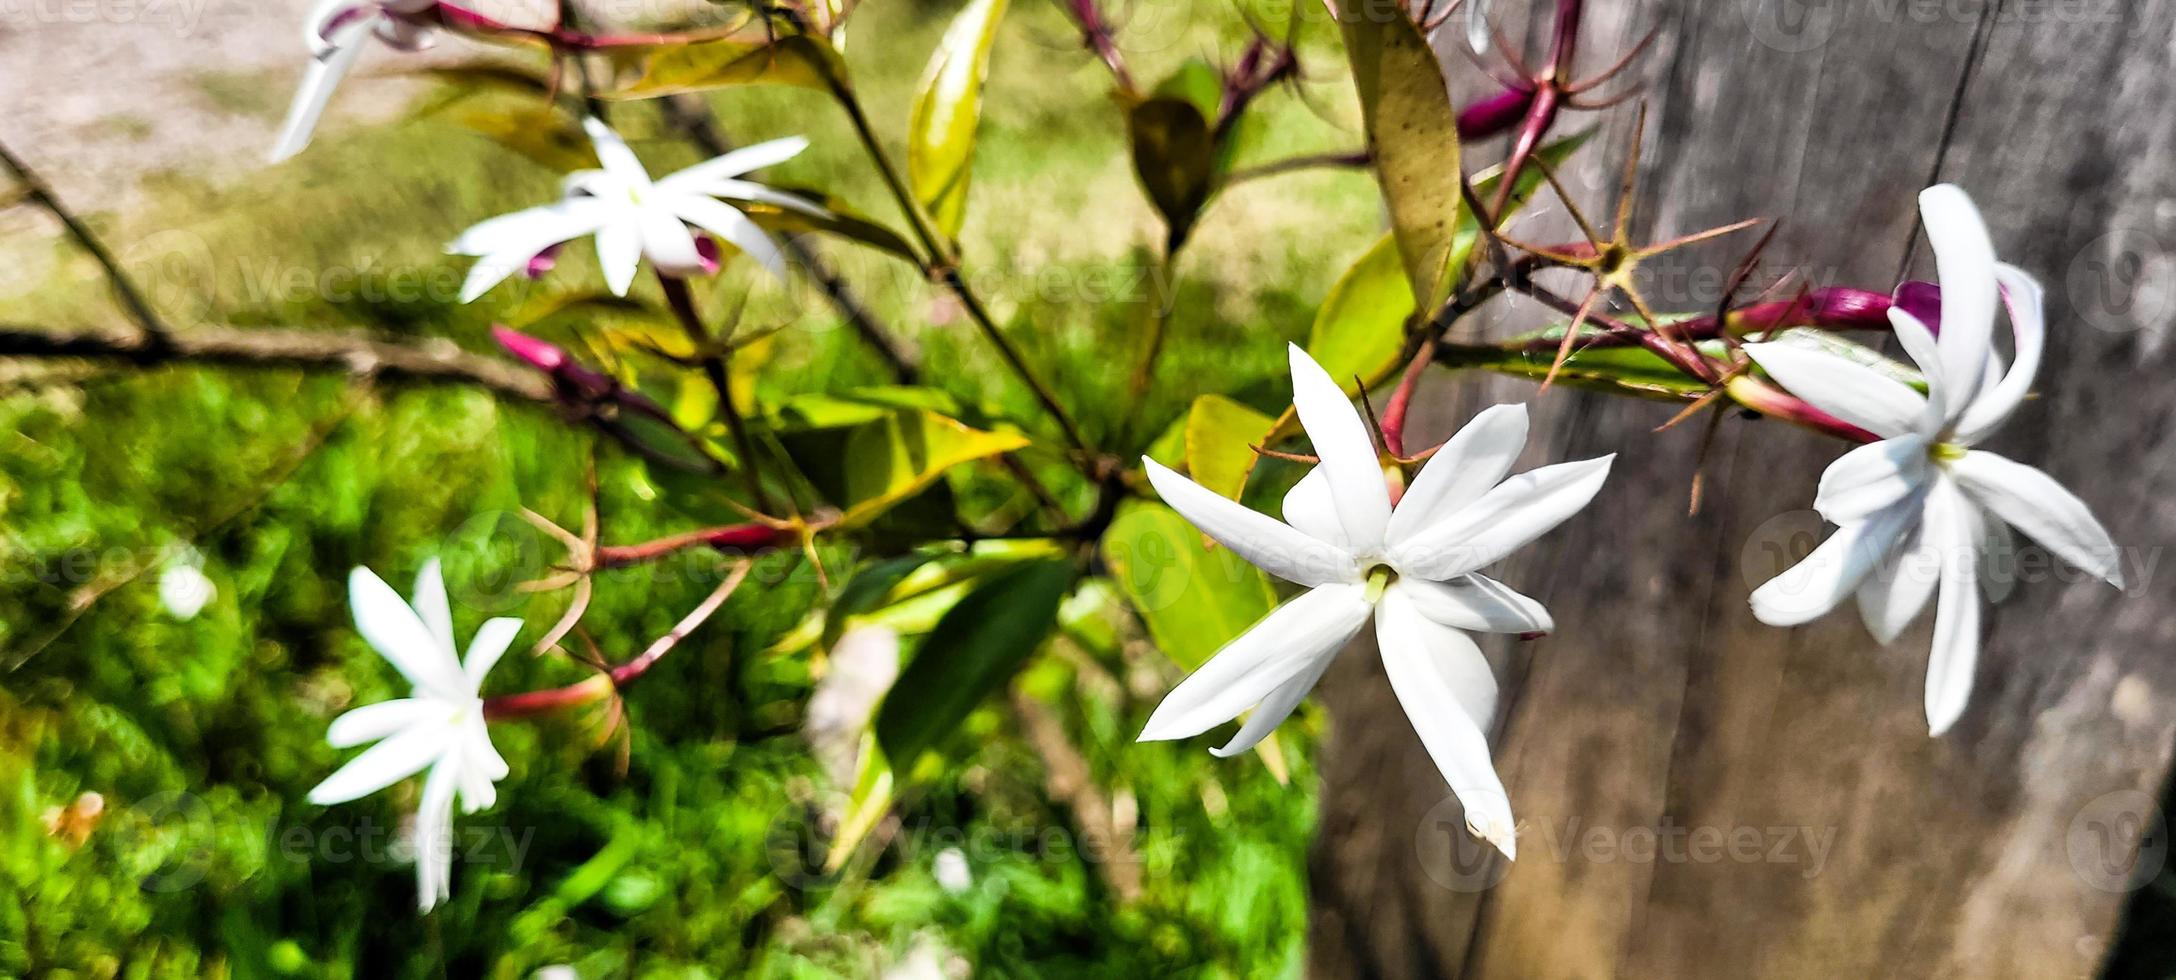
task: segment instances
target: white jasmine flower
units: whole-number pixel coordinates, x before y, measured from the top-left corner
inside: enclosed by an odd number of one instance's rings
[[[158,593],[162,606],[177,619],[185,621],[192,619],[216,596],[216,586],[203,572],[198,564],[200,560],[193,553],[172,561],[161,573],[158,583]]]
[[[1165,501],[1213,539],[1272,575],[1308,588],[1236,639],[1175,688],[1156,709],[1139,738],[1146,741],[1196,736],[1254,706],[1254,712],[1218,756],[1249,750],[1288,716],[1347,642],[1373,617],[1384,665],[1395,693],[1426,748],[1466,810],[1469,828],[1510,857],[1515,856],[1514,820],[1486,744],[1498,689],[1488,662],[1467,632],[1547,633],[1554,625],[1539,603],[1477,572],[1544,533],[1584,507],[1604,482],[1613,456],[1548,466],[1504,479],[1525,442],[1528,418],[1522,405],[1498,405],[1478,415],[1437,451],[1394,507],[1374,442],[1361,418],[1329,375],[1299,347],[1290,347],[1295,407],[1321,461],[1284,497],[1282,523],[1200,486],[1151,460],[1143,460],[1150,479]]]
[[[933,860],[933,876],[941,888],[948,893],[957,895],[966,891],[972,886],[972,875],[965,854],[957,847],[947,847],[936,854]]]
[[[427,769],[415,820],[419,906],[425,912],[450,895],[451,824],[455,799],[470,814],[495,803],[494,783],[508,774],[507,764],[491,744],[479,691],[483,678],[511,644],[523,623],[517,618],[495,618],[484,623],[472,638],[465,659],[456,657],[450,609],[438,560],[428,561],[417,578],[413,608],[368,568],[357,567],[350,576],[351,603],[358,633],[413,685],[413,696],[354,708],[332,721],[326,739],[336,749],[377,742],[309,791],[310,802],[326,805],[355,800]]]
[[[1833,354],[1777,343],[1747,344],[1747,350],[1764,371],[1802,400],[1882,437],[1837,459],[1820,480],[1815,507],[1839,529],[1803,561],[1752,593],[1755,616],[1770,625],[1793,626],[1816,619],[1855,593],[1865,626],[1883,643],[1891,642],[1935,596],[1938,610],[1924,699],[1931,734],[1940,736],[1961,716],[1969,697],[1979,645],[1981,589],[1999,602],[2011,583],[1992,566],[2012,547],[2009,528],[2016,528],[2066,560],[2120,588],[2123,582],[2115,543],[2082,501],[2037,469],[1973,447],[1994,432],[2027,397],[2044,345],[2043,289],[2029,274],[1996,260],[1989,232],[1969,197],[1956,186],[1940,185],[1922,192],[1921,209],[1940,277],[1939,335],[1900,305],[1889,312],[1896,335],[1927,381],[1927,396],[1881,372]],[[1998,295],[2006,302],[2015,338],[2015,362],[2006,369],[1990,345]]]
[[[563,242],[595,234],[598,255],[609,289],[624,297],[644,256],[666,275],[684,278],[715,269],[715,259],[705,253],[690,226],[718,236],[757,260],[774,275],[784,277],[784,259],[767,233],[722,198],[771,204],[822,217],[828,213],[804,199],[740,178],[744,173],[791,159],[808,145],[804,138],[792,137],[746,146],[654,181],[618,134],[594,117],[583,121],[603,168],[570,173],[565,180],[565,196],[559,202],[493,218],[471,227],[448,246],[448,252],[479,257],[462,288],[461,301],[471,301]]]
[[[412,51],[428,46],[430,39],[427,25],[411,16],[433,7],[433,0],[322,0],[305,23],[304,36],[312,57],[271,154],[274,164],[291,157],[305,148],[334,88],[352,67],[370,35],[399,50]]]

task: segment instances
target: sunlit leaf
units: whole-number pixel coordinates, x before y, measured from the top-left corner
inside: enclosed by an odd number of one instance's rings
[[[545,105],[468,107],[448,112],[448,118],[552,170],[563,172],[595,168],[599,165],[591,142],[575,121]]]
[[[794,34],[775,38],[732,36],[673,43],[616,47],[606,51],[615,66],[633,78],[604,96],[613,99],[642,99],[749,84],[777,84],[827,91],[846,85],[845,65],[834,48],[814,36]]]
[[[1370,0],[1338,0],[1339,14],[1376,172],[1391,216],[1392,226],[1418,306],[1432,308],[1448,294],[1447,269],[1459,207],[1460,158],[1455,116],[1436,55],[1413,22],[1394,6],[1387,8]]]
[[[932,57],[913,102],[907,144],[908,177],[915,195],[947,237],[956,237],[964,219],[983,90],[998,27],[1007,7],[1006,0],[971,0],[950,24]]]
[[[826,210],[828,215],[818,216],[768,203],[735,201],[733,205],[758,225],[776,234],[819,232],[835,235],[900,256],[911,262],[919,262],[913,247],[899,234],[841,201],[822,192],[800,187],[780,186],[776,189],[794,194]]]
[[[893,798],[895,775],[883,748],[873,731],[863,733],[857,752],[856,773],[846,809],[828,850],[824,865],[826,872],[838,871],[888,810]]]
[[[1052,632],[1060,605],[1074,578],[1073,563],[1062,558],[1027,562],[990,575],[948,611],[927,636],[878,709],[875,725],[876,741],[896,767],[911,771],[914,759],[957,728],[980,702],[1000,687]]]
[[[938,552],[924,551],[874,562],[863,568],[850,578],[830,604],[821,636],[821,646],[828,651],[848,627],[850,619],[874,608],[888,597],[910,574],[939,556]]]
[[[1276,605],[1276,595],[1266,575],[1225,548],[1207,549],[1202,534],[1174,511],[1161,504],[1141,502],[1128,505],[1104,535],[1103,548],[1117,587],[1139,614],[1159,648],[1183,667],[1193,668],[1267,614]]]
[[[1255,457],[1252,447],[1272,421],[1267,415],[1220,395],[1204,395],[1194,402],[1188,414],[1185,431],[1186,463],[1192,477],[1200,484],[1224,496],[1237,499],[1243,489]]]
[[[1305,348],[1348,393],[1354,393],[1356,377],[1369,386],[1379,382],[1398,366],[1396,362],[1405,342],[1406,323],[1415,311],[1413,294],[1395,237],[1386,234],[1336,281],[1317,312]]]
[[[976,429],[940,412],[901,403],[918,389],[874,389],[868,401],[826,395],[795,398],[770,421],[811,481],[842,509],[841,528],[862,527],[886,511],[930,487],[954,466],[1025,447],[1029,441],[1018,433]]]

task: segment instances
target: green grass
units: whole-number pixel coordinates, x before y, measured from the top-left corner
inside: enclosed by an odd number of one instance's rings
[[[1195,745],[1133,745],[1131,736],[1174,670],[1116,683],[1049,656],[1021,681],[1054,704],[1106,790],[1136,808],[1145,895],[1121,905],[1067,840],[1072,817],[1043,793],[1041,761],[987,708],[946,747],[944,766],[902,795],[893,841],[837,881],[798,875],[807,815],[836,794],[798,734],[813,682],[807,657],[764,654],[819,595],[807,565],[775,557],[707,628],[631,691],[628,766],[577,719],[493,729],[514,770],[496,808],[458,823],[489,838],[455,867],[452,903],[418,918],[409,864],[350,856],[338,843],[369,831],[385,841],[413,803],[414,784],[329,809],[301,797],[343,758],[321,741],[326,721],[348,706],[406,693],[350,626],[344,574],[364,563],[403,588],[427,556],[445,555],[462,634],[489,615],[524,616],[532,640],[565,600],[510,589],[559,556],[513,515],[522,506],[575,525],[595,439],[543,412],[456,389],[360,390],[341,378],[174,368],[79,377],[0,375],[0,669],[0,705],[0,973],[98,976],[523,976],[543,964],[574,963],[584,976],[872,976],[918,947],[940,949],[991,975],[1294,975],[1303,957],[1305,851],[1312,827],[1311,713],[1284,728],[1295,758],[1289,787],[1252,758],[1216,761]],[[544,281],[506,286],[470,307],[452,301],[466,264],[439,247],[468,223],[551,198],[557,175],[439,116],[374,128],[329,129],[301,159],[227,185],[165,179],[139,213],[93,217],[175,321],[361,329],[488,350],[487,327],[599,289],[579,246]],[[964,243],[970,280],[1092,433],[1109,433],[1153,288],[1139,274],[1160,231],[1132,176],[1107,78],[1046,4],[1017,5],[995,62]],[[1379,204],[1364,175],[1311,173],[1248,184],[1216,203],[1181,262],[1170,348],[1144,416],[1150,436],[1201,392],[1274,389],[1284,339],[1300,338],[1329,282],[1380,233]],[[921,347],[930,376],[961,397],[1031,420],[1035,407],[941,295],[894,260],[827,241],[823,247],[883,318]],[[747,322],[786,326],[758,382],[768,396],[880,381],[880,367],[806,287],[754,283],[742,262],[701,298],[714,308],[748,299]],[[814,92],[754,88],[712,100],[736,142],[806,132],[815,146],[775,178],[830,190],[875,216],[892,213],[838,112]],[[874,4],[857,14],[849,60],[878,125],[894,139],[945,8]],[[683,563],[605,574],[584,627],[616,659],[663,631],[717,581],[712,567]],[[1349,147],[1359,142],[1329,37],[1308,36],[1309,103],[1268,94],[1250,160]],[[12,322],[117,326],[90,266],[56,242],[16,240],[0,252],[55,272],[9,303]],[[686,528],[639,466],[608,446],[597,451],[606,538],[626,542]],[[1152,80],[1187,56],[1238,50],[1241,20],[1226,9],[1158,29],[1135,69]],[[160,613],[153,583],[163,549],[186,544],[203,552],[219,597],[191,622]],[[657,172],[695,160],[636,105],[616,117]],[[581,678],[573,664],[515,655],[492,676],[495,693]],[[533,329],[571,343],[640,321],[556,314]],[[953,895],[932,878],[934,852],[952,844],[968,852],[975,884]],[[80,844],[45,819],[90,792],[106,807]]]

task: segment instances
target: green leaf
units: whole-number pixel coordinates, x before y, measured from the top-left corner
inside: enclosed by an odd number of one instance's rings
[[[1574,353],[1556,373],[1556,383],[1592,390],[1674,401],[1696,398],[1710,390],[1705,383],[1685,375],[1669,362],[1643,346],[1596,347]],[[1555,346],[1533,351],[1517,349],[1522,341],[1562,338],[1562,326],[1507,343],[1504,348],[1448,352],[1439,359],[1451,367],[1476,368],[1538,381],[1548,376],[1555,354]],[[1719,343],[1710,342],[1699,345],[1701,350],[1719,356],[1725,352]]]
[[[491,108],[471,107],[448,113],[450,119],[548,168],[562,173],[595,168],[599,165],[591,142],[577,123],[548,106],[530,106]]]
[[[1007,7],[1006,0],[971,0],[950,24],[932,57],[912,105],[907,148],[907,171],[914,194],[948,238],[956,238],[964,220],[976,133],[980,117],[982,92],[998,27]]]
[[[741,85],[778,84],[827,91],[847,87],[845,64],[833,47],[814,36],[795,34],[772,39],[728,36],[689,41],[607,48],[607,54],[622,74],[633,74],[633,79],[603,97],[621,100],[644,99]]]
[[[1177,663],[1191,670],[1262,618],[1276,605],[1276,595],[1266,575],[1225,548],[1207,549],[1202,534],[1170,508],[1160,504],[1141,502],[1127,506],[1107,531],[1101,544],[1118,588],[1142,618],[1156,644]]]
[[[850,619],[874,608],[892,594],[893,590],[912,573],[939,556],[937,551],[915,553],[871,563],[850,578],[826,611],[825,626],[821,636],[821,647],[830,650],[847,627]]]
[[[1157,96],[1133,106],[1128,114],[1128,132],[1137,177],[1167,225],[1167,247],[1183,242],[1213,190],[1216,176],[1217,149],[1210,122],[1191,99],[1169,96]]]
[[[855,777],[848,804],[827,853],[824,866],[827,873],[838,871],[888,810],[893,798],[895,775],[884,751],[873,732],[864,732],[859,742]]]
[[[1059,607],[1075,576],[1071,561],[1061,558],[1030,561],[992,575],[951,608],[929,633],[878,709],[875,726],[877,744],[901,771],[910,771],[917,756],[955,730],[985,697],[999,688],[1054,629]]]
[[[766,230],[778,234],[817,232],[835,235],[897,255],[912,263],[920,263],[914,248],[901,235],[836,198],[812,189],[778,185],[776,189],[792,193],[825,209],[829,214],[821,217],[769,203],[736,201],[733,206]]]
[[[1394,235],[1385,235],[1337,280],[1317,312],[1305,348],[1348,393],[1355,393],[1353,378],[1372,386],[1394,371],[1405,342],[1405,325],[1415,310],[1414,297]],[[1250,438],[1259,439],[1266,426]]]
[[[788,450],[810,480],[844,511],[839,526],[846,529],[864,526],[889,509],[928,488],[953,466],[1026,447],[1029,441],[1017,432],[979,430],[941,413],[918,407],[902,407],[828,396],[796,398],[772,420]]]
[[[1387,7],[1373,0],[1338,0],[1339,15],[1376,171],[1417,306],[1431,309],[1449,294],[1448,266],[1459,206],[1460,157],[1455,115],[1436,56],[1415,24],[1394,5]]]
[[[1194,481],[1233,500],[1240,496],[1255,458],[1252,446],[1273,421],[1269,416],[1223,396],[1203,395],[1194,402],[1188,414],[1185,431],[1186,464]]]

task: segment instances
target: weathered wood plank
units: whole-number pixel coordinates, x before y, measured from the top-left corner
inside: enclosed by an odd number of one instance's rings
[[[1314,968],[1324,976],[2081,976],[2096,969],[2125,897],[2098,860],[2122,867],[2136,836],[2103,854],[2089,834],[2160,787],[2176,734],[2176,601],[2140,566],[2176,538],[2176,385],[2163,380],[2176,304],[2176,88],[2169,65],[2176,13],[2173,2],[2035,4],[1707,0],[1599,10],[1586,45],[1600,63],[1658,19],[1642,228],[1659,237],[1757,213],[1787,219],[1770,253],[1823,281],[1885,288],[1913,258],[1913,194],[1932,178],[1961,182],[1982,203],[2004,255],[2050,284],[2051,348],[2036,401],[1995,448],[2054,473],[2092,505],[2134,557],[2130,595],[2084,583],[2029,581],[1993,617],[1971,712],[1948,738],[1928,740],[1920,707],[1928,626],[1882,649],[1847,610],[1800,631],[1773,630],[1750,618],[1745,595],[1820,533],[1809,507],[1815,479],[1841,447],[1773,424],[1726,421],[1708,457],[1708,506],[1684,517],[1686,485],[1699,457],[1697,426],[1652,434],[1668,411],[1562,392],[1540,398],[1532,462],[1623,452],[1615,477],[1589,512],[1505,569],[1506,578],[1549,602],[1559,637],[1502,651],[1510,693],[1497,756],[1527,831],[1518,863],[1494,887],[1465,886],[1444,851],[1458,813],[1402,720],[1368,648],[1342,660],[1323,688],[1333,718],[1315,876]],[[1656,303],[1675,309],[1705,306],[1736,253],[1719,248],[1658,268],[1649,281]],[[1441,437],[1483,403],[1534,398],[1530,386],[1462,378],[1437,390],[1420,433]],[[1693,833],[1762,837],[1760,859],[1696,859]],[[1574,183],[1607,207],[1614,161],[1599,153]],[[1656,830],[1683,835],[1684,854],[1627,855]],[[1619,148],[1629,111],[1609,127]]]

